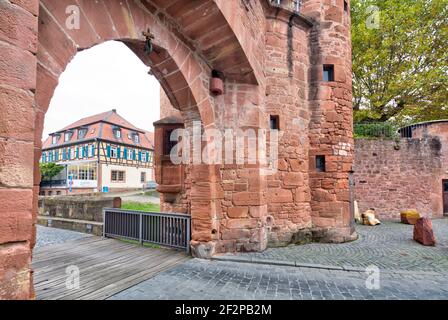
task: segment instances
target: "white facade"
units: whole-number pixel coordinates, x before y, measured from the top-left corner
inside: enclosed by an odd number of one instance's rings
[[[154,181],[153,170],[152,168],[141,168],[125,166],[101,164],[101,186],[100,190],[127,189],[133,189],[142,188],[147,184],[145,182]]]

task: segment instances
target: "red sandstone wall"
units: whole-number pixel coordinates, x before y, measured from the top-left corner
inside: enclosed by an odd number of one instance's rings
[[[344,12],[344,0],[325,1],[313,0],[303,0],[302,13],[318,21],[310,33],[310,57],[311,67],[308,75],[310,83],[310,88],[308,97],[311,116],[310,123],[310,136],[309,169],[311,192],[312,224],[315,232],[314,237],[323,241],[340,242],[353,239],[357,236],[352,223],[353,217],[350,210],[348,177],[353,163],[354,148],[352,134],[352,88],[351,55],[350,11]],[[333,82],[323,82],[323,64],[334,64],[335,78]],[[322,155],[326,157],[326,172],[315,172],[315,155]]]
[[[306,24],[299,18],[291,18],[291,11],[285,11],[270,10],[267,15],[266,48],[266,117],[274,115],[279,117],[280,131],[278,172],[267,177],[268,193],[269,236],[270,246],[289,244],[296,233],[303,229],[312,227],[310,202],[311,198],[308,175],[309,165],[308,161],[309,143],[309,127],[310,113],[307,99],[308,91],[308,71],[310,66],[309,55],[310,51],[309,38],[310,25]]]
[[[34,106],[34,94],[36,86],[37,17],[38,11],[38,0],[23,1],[12,0],[10,1],[0,1],[0,204],[0,299],[27,299],[33,297],[31,266],[31,249],[34,245],[35,240],[34,223],[37,211],[37,195],[40,176],[38,170],[33,173],[33,166],[40,157],[39,153],[41,133],[40,128],[34,128],[34,118],[43,112]]]
[[[375,208],[380,219],[387,220],[399,220],[401,211],[408,209],[416,209],[425,216],[435,218],[443,216],[442,187],[442,179],[447,178],[446,173],[448,164],[445,159],[447,154],[446,143],[441,144],[438,137],[429,137],[421,139],[403,139],[398,142],[387,140],[373,140],[357,139],[355,143],[355,163],[354,167],[355,193],[355,198],[358,202],[361,213],[370,208]]]

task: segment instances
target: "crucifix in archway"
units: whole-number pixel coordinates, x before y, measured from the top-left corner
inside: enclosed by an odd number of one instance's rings
[[[152,40],[156,39],[155,38],[155,37],[151,32],[149,27],[148,30],[143,32],[142,33],[143,37],[144,35],[146,39],[145,44],[145,52],[148,56],[149,55],[153,52],[153,47]]]

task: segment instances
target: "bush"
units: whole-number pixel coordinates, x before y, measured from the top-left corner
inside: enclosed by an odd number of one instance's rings
[[[354,134],[355,138],[388,138],[392,139],[399,136],[398,130],[398,126],[392,123],[388,122],[381,123],[358,123],[354,125]]]

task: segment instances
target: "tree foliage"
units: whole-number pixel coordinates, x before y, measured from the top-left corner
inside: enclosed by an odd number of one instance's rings
[[[421,121],[448,118],[448,0],[352,0],[353,79],[355,121]],[[379,9],[379,20],[375,21],[375,8]],[[372,22],[379,22],[377,29]]]
[[[54,177],[58,175],[63,169],[64,167],[55,163],[40,163],[40,169],[42,180],[50,180]]]

